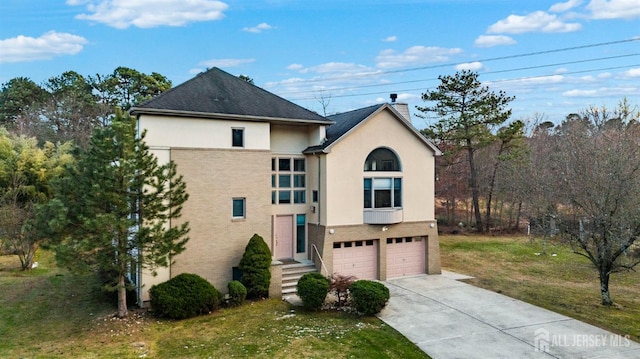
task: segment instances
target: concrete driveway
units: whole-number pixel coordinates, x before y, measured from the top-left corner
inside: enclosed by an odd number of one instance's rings
[[[382,320],[408,338],[434,359],[459,358],[640,358],[640,345],[624,337],[539,307],[458,281],[468,277],[444,271],[442,275],[423,275],[394,279],[384,282],[390,290],[391,298],[387,306],[378,316]]]

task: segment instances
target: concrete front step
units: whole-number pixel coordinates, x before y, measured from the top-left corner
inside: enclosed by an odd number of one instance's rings
[[[296,263],[292,264],[284,265],[282,269],[282,292],[283,296],[291,295],[297,292],[296,288],[298,281],[304,274],[314,272],[318,272],[313,263]]]

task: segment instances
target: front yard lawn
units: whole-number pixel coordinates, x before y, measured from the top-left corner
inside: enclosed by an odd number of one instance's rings
[[[361,317],[339,312],[327,312],[309,313],[276,299],[248,302],[237,308],[219,310],[211,314],[181,321],[171,321],[154,318],[145,310],[131,311],[128,318],[121,320],[113,317],[117,307],[106,302],[98,290],[93,276],[77,277],[57,268],[50,253],[41,250],[38,260],[39,267],[29,272],[19,272],[17,257],[0,255],[0,358],[216,358],[243,357],[258,358],[426,358],[429,357],[396,331],[374,317]]]
[[[622,335],[629,335],[632,340],[640,342],[640,272],[614,273],[610,278],[610,292],[615,305],[611,307],[600,306],[601,299],[597,271],[586,258],[573,253],[567,245],[551,241],[547,243],[547,255],[541,254],[543,248],[540,239],[532,241],[529,237],[498,237],[465,235],[451,236],[440,236],[442,268],[475,277],[469,283],[528,302]]]

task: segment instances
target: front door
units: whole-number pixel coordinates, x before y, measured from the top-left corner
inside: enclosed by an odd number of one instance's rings
[[[275,253],[276,259],[282,259],[293,258],[293,215],[288,215],[286,216],[277,216],[276,219]]]

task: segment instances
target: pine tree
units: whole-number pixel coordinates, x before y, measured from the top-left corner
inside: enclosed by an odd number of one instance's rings
[[[152,270],[159,266],[167,266],[171,257],[183,251],[189,229],[188,222],[179,222],[182,206],[189,197],[182,176],[178,176],[173,161],[161,166],[144,142],[144,132],[140,137],[136,137],[136,122],[131,117],[119,111],[109,126],[95,130],[88,148],[77,152],[78,162],[73,166],[67,166],[61,179],[53,183],[54,198],[39,210],[39,229],[51,238],[58,262],[75,271],[97,270],[112,275],[105,289],[118,291],[118,317],[127,316],[126,291],[128,285],[126,279],[132,268],[147,268]]]
[[[445,156],[455,155],[466,151],[469,168],[469,185],[471,189],[477,231],[484,232],[480,208],[480,188],[478,178],[478,171],[475,161],[475,155],[478,150],[488,146],[497,140],[495,130],[506,122],[511,115],[511,110],[506,107],[515,98],[508,96],[502,91],[496,93],[492,92],[478,80],[478,74],[468,70],[462,70],[451,76],[439,76],[441,83],[436,90],[428,91],[422,95],[422,100],[436,103],[432,106],[416,107],[425,114],[434,113],[438,121],[422,131],[425,136],[439,144],[445,144],[449,151],[445,152]]]

